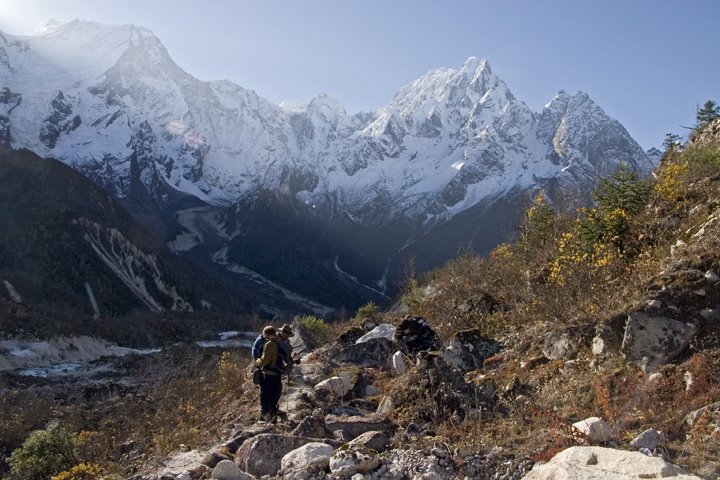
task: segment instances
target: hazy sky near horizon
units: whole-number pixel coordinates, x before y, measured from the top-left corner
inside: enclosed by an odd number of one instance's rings
[[[660,147],[667,132],[687,135],[685,127],[694,125],[696,108],[710,98],[720,103],[720,68],[716,34],[720,17],[720,0],[455,0],[451,1],[411,0],[209,0],[205,2],[182,0],[0,0],[0,32],[29,36],[52,18],[63,20],[81,19],[111,24],[133,24],[149,28],[159,37],[176,63],[192,75],[203,80],[228,79],[277,104],[287,99],[308,102],[321,91],[335,97],[349,112],[370,111],[386,105],[400,88],[435,68],[458,68],[471,56],[484,57],[517,97],[539,112],[561,88],[571,93],[584,91],[611,116],[619,120],[643,148]]]

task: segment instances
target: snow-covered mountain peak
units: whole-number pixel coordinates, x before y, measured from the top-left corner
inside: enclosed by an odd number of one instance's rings
[[[332,123],[348,115],[344,107],[334,98],[323,92],[322,92],[313,98],[307,108],[308,115],[312,117],[316,116],[320,116],[326,121]]]
[[[115,64],[122,55],[131,47],[151,48],[167,56],[166,50],[150,30],[130,24],[118,26],[103,24],[75,19],[70,21],[51,20],[41,29],[31,36],[21,36],[5,35],[10,41],[5,53],[9,67],[18,72],[22,72],[23,82],[18,85],[10,85],[13,90],[21,92],[28,88],[32,90],[66,90],[68,86],[80,80],[88,81],[93,80]]]
[[[475,57],[469,57],[460,69],[460,73],[461,71],[472,78],[474,78],[480,75],[492,75],[492,71],[490,67],[489,63],[486,58]]]
[[[279,106],[280,108],[290,114],[300,114],[306,111],[308,106],[306,103],[296,100],[287,100],[280,103]]]

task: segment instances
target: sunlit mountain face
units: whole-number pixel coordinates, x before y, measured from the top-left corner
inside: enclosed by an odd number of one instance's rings
[[[194,261],[224,283],[237,284],[269,312],[298,308],[325,314],[340,306],[355,307],[369,300],[391,301],[409,264],[422,271],[441,264],[464,248],[483,253],[510,237],[529,198],[542,189],[550,198],[567,189],[587,197],[598,177],[607,174],[623,162],[644,173],[654,164],[624,128],[583,93],[555,95],[541,112],[535,112],[514,96],[485,59],[471,58],[457,69],[437,69],[401,88],[388,105],[376,111],[349,115],[337,101],[322,93],[307,104],[276,105],[229,81],[206,82],[196,79],[173,62],[160,40],[148,30],[130,25],[114,26],[75,21],[48,25],[45,32],[32,37],[0,36],[0,148],[27,148],[44,157],[54,157],[74,167],[123,203],[135,216],[160,234],[171,250]]]

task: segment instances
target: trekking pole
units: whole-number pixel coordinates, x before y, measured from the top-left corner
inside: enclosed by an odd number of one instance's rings
[[[290,372],[288,372],[287,380],[286,397],[286,416],[289,416],[289,402],[290,376]]]

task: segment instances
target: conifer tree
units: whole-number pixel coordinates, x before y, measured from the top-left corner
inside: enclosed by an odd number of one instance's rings
[[[595,251],[603,245],[612,244],[620,254],[626,254],[632,217],[640,212],[648,201],[652,187],[649,181],[638,178],[638,174],[627,165],[623,164],[608,177],[601,180],[593,195],[596,207],[586,210],[586,215],[579,227],[580,235],[589,250]]]
[[[714,120],[720,117],[720,108],[715,101],[711,100],[707,100],[703,106],[703,107],[698,110],[696,118],[697,121],[696,130],[701,130],[707,125]]]

